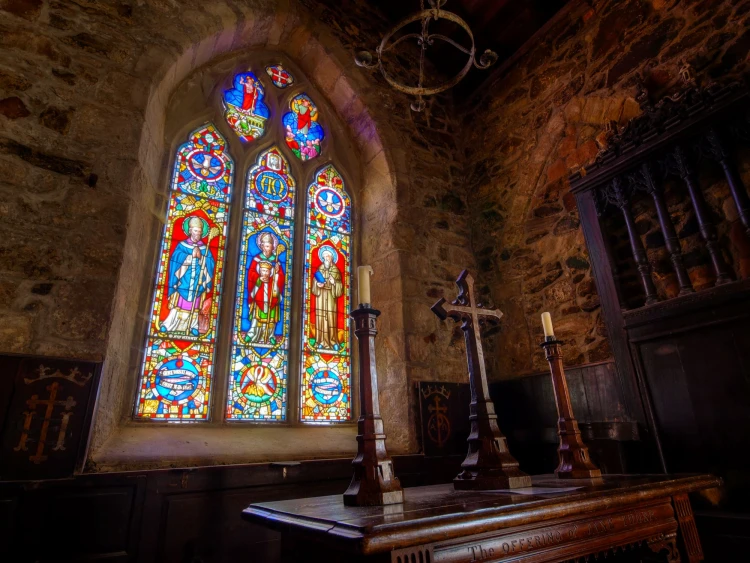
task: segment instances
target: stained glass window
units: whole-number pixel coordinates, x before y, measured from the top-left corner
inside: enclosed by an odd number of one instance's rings
[[[266,122],[270,114],[268,107],[264,101],[265,92],[264,87],[253,72],[236,74],[233,83],[233,88],[225,91],[223,96],[225,111],[225,119],[243,142],[251,141],[263,135],[265,128]]]
[[[293,76],[286,70],[282,66],[280,62],[279,64],[266,67],[266,71],[275,86],[282,89],[291,85],[294,81]]]
[[[331,164],[316,171],[313,182],[298,195],[293,168],[321,155],[324,133],[317,106],[305,92],[287,96],[284,89],[295,83],[295,77],[279,63],[238,73],[232,77],[232,87],[222,92],[222,104],[215,109],[223,131],[226,123],[246,144],[264,135],[272,139],[253,152],[244,180],[243,198],[233,197],[234,165],[225,139],[211,122],[195,130],[177,150],[168,198],[168,209],[161,242],[135,410],[135,418],[179,422],[208,420],[213,387],[226,391],[223,416],[225,421],[275,423],[289,420],[289,397],[300,398],[300,408],[291,418],[308,423],[333,423],[351,420],[350,281],[351,259],[351,203],[340,172]],[[219,323],[230,207],[241,208],[241,224],[235,225],[232,264],[237,266],[236,291],[231,308],[232,322]],[[278,107],[289,99],[289,111],[272,116],[269,107]],[[293,282],[293,263],[301,260],[296,269],[304,278]]]
[[[333,422],[349,420],[351,412],[351,363],[349,322],[350,300],[350,259],[351,203],[340,174],[331,164],[317,172],[315,181],[308,188],[307,214],[305,244],[302,371],[301,386],[301,420],[305,422]]]
[[[260,155],[256,165],[248,172],[236,302],[230,382],[226,417],[231,420],[277,421],[286,420],[287,388],[293,234],[293,215],[295,199],[295,182],[289,171],[289,163],[275,146]]]
[[[324,137],[324,132],[318,121],[318,109],[307,94],[301,94],[294,97],[290,102],[290,111],[284,115],[283,122],[286,143],[295,155],[295,156],[303,161],[311,160],[321,154],[321,144]]]
[[[175,420],[207,420],[214,361],[217,323],[221,295],[229,204],[234,170],[233,162],[225,150],[225,141],[212,124],[206,124],[192,133],[188,142],[179,147],[176,156],[166,221],[163,234],[147,342],[136,410],[136,417]]]

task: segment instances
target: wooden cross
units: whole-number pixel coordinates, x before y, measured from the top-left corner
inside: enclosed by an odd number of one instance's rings
[[[431,310],[442,320],[449,318],[462,322],[461,328],[464,332],[471,394],[470,415],[471,431],[468,439],[469,449],[467,457],[462,464],[463,471],[454,479],[454,488],[480,490],[526,487],[531,486],[531,478],[519,469],[518,463],[509,452],[506,439],[499,429],[493,403],[490,398],[481,337],[481,325],[498,322],[503,315],[501,311],[486,309],[476,301],[473,277],[464,269],[456,281],[459,291],[458,298],[445,308],[446,299],[442,298],[432,306]]]

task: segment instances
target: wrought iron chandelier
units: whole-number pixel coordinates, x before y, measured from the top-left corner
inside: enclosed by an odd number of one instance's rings
[[[377,61],[369,51],[358,51],[355,56],[355,61],[358,66],[370,69],[379,68],[386,81],[396,90],[415,96],[416,100],[411,103],[411,110],[421,112],[425,106],[424,97],[442,92],[454,86],[464,78],[472,66],[483,70],[489,68],[497,61],[498,55],[487,48],[477,61],[474,38],[470,28],[464,20],[455,14],[441,9],[447,0],[428,0],[431,7],[425,10],[424,0],[420,0],[420,11],[401,20],[387,32],[376,49]],[[425,85],[425,57],[427,49],[435,44],[435,40],[448,43],[468,56],[468,60],[459,72],[451,78],[435,85]],[[420,48],[418,82],[416,86],[404,84],[387,72],[383,63],[383,56],[405,41],[416,38],[416,45]],[[465,47],[444,34],[428,32],[431,20],[436,22],[441,19],[450,21],[461,27],[470,39],[470,47]],[[407,26],[421,20],[421,32],[405,33],[393,39],[396,34]]]

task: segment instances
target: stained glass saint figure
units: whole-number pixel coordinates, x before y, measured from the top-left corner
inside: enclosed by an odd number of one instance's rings
[[[324,132],[318,121],[318,109],[309,97],[305,94],[300,94],[292,99],[290,103],[291,112],[284,115],[283,120],[285,131],[285,141],[294,154],[303,161],[311,160],[321,154],[321,143],[324,137]]]
[[[270,114],[268,107],[263,100],[266,91],[254,73],[248,72],[235,75],[232,89],[226,90],[224,94],[225,118],[227,122],[238,135],[243,142],[251,141],[263,135],[266,122]]]
[[[342,296],[344,289],[341,273],[336,264],[339,255],[331,246],[323,246],[318,253],[322,261],[314,276],[315,282],[310,290],[315,297],[315,303],[314,307],[316,324],[315,329],[315,337],[320,347],[324,349],[335,350],[339,347],[338,328],[338,298]]]
[[[247,311],[242,318],[242,332],[245,333],[244,339],[245,343],[270,344],[276,344],[276,330],[277,324],[280,320],[280,304],[285,286],[285,273],[278,254],[284,250],[284,245],[280,244],[277,237],[268,231],[263,231],[257,237],[257,245],[260,249],[259,253],[254,256],[248,268],[244,303],[248,304]]]
[[[207,295],[211,288],[215,266],[215,259],[210,249],[203,239],[212,238],[208,223],[200,217],[193,216],[183,222],[183,228],[187,237],[178,244],[172,253],[169,262],[169,291],[168,306],[170,311],[160,328],[161,332],[176,335],[180,333],[196,337],[208,331],[211,300]]]

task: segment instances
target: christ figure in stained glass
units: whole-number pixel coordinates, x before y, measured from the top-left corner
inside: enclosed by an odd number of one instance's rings
[[[251,141],[261,136],[265,129],[265,124],[270,114],[268,107],[263,100],[264,96],[264,88],[253,72],[246,72],[235,76],[232,89],[224,91],[225,117],[228,123],[235,131],[243,142]]]
[[[327,245],[320,248],[319,255],[322,263],[314,275],[314,283],[311,288],[315,299],[316,339],[319,346],[325,349],[333,350],[337,349],[339,344],[337,314],[337,299],[343,295],[344,288],[340,271],[337,266],[338,254],[334,249]]]
[[[206,296],[210,290],[215,268],[215,259],[208,245],[202,240],[216,235],[205,220],[197,216],[192,216],[185,219],[182,226],[187,238],[177,244],[169,259],[168,290],[169,296],[168,301],[169,313],[160,328],[161,332],[188,335],[195,337],[208,332],[208,316],[212,301]]]
[[[247,314],[242,320],[242,331],[246,333],[244,342],[271,345],[276,344],[276,332],[277,324],[281,320],[280,305],[285,286],[285,273],[279,256],[284,249],[284,245],[280,243],[275,235],[267,231],[263,231],[258,235],[256,244],[261,251],[253,257],[248,268],[246,294],[245,302],[248,306]]]

